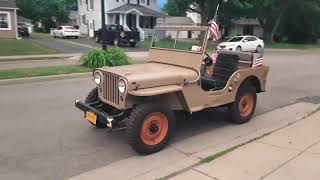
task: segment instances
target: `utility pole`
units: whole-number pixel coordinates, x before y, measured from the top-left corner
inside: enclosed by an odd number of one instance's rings
[[[102,50],[106,50],[107,48],[105,33],[106,28],[105,19],[106,18],[105,13],[105,0],[101,0],[101,18],[102,22],[101,22],[102,24],[101,35],[100,34],[102,46]]]

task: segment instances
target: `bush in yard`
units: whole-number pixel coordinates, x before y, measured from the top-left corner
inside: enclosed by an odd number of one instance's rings
[[[81,57],[81,59],[83,63],[84,66],[91,68],[100,68],[106,66],[112,67],[113,66],[118,66],[125,65],[129,64],[127,55],[124,52],[121,48],[115,47],[117,48],[110,48],[105,51],[100,49],[93,49],[88,52]]]

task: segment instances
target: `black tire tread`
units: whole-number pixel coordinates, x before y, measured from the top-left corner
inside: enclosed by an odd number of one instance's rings
[[[142,104],[144,105],[139,105],[135,107],[132,112],[128,118],[127,130],[126,131],[129,145],[137,152],[140,154],[149,154],[157,152],[164,148],[166,146],[172,135],[172,132],[174,128],[175,124],[175,118],[173,113],[171,110],[164,107],[160,105],[152,104]],[[152,147],[149,146],[144,144],[140,138],[140,131],[143,121],[147,115],[153,112],[156,112],[153,110],[159,111],[159,110],[167,115],[169,126],[167,137],[160,143],[159,144]]]
[[[229,105],[228,110],[229,108],[229,112],[231,115],[230,121],[233,123],[238,124],[243,124],[249,122],[252,118],[254,114],[256,107],[257,100],[256,89],[250,82],[244,82],[240,87],[237,93],[235,102]],[[254,106],[251,114],[245,118],[242,118],[239,113],[238,106],[238,102],[240,98],[240,95],[248,91],[254,93]]]
[[[97,87],[93,89],[92,89],[87,96],[85,100],[85,103],[91,103],[95,102],[99,100],[98,97],[98,89]],[[108,127],[106,125],[99,122],[99,117],[96,118],[98,118],[97,121],[96,125],[95,125],[91,123],[94,126],[98,128],[104,128]]]

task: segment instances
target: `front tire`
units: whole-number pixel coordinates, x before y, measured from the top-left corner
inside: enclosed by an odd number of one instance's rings
[[[145,104],[141,105],[138,105],[133,111],[129,117],[127,128],[127,134],[129,143],[134,150],[140,154],[149,154],[157,152],[164,148],[167,144],[172,135],[175,124],[175,120],[174,113],[169,109],[161,105],[155,104]]]
[[[228,108],[231,115],[231,122],[238,124],[243,124],[249,122],[252,118],[254,114],[256,107],[257,100],[256,89],[254,86],[249,83],[244,83],[246,84],[241,85],[237,93],[235,102],[231,104]]]
[[[88,95],[86,98],[85,103],[93,103],[99,101],[98,94],[98,88],[94,88]],[[97,120],[97,121],[95,125],[91,123],[91,124],[97,128],[105,128],[108,126],[104,124],[102,124],[100,119],[98,115]]]
[[[262,52],[262,48],[259,44],[256,49],[257,54],[258,53],[261,53]]]
[[[115,46],[119,46],[119,42],[116,38],[116,40],[114,40],[113,45]]]
[[[99,37],[97,35],[95,38],[95,42],[98,43],[100,43],[101,42]]]
[[[130,47],[135,47],[136,46],[136,42],[130,42]]]

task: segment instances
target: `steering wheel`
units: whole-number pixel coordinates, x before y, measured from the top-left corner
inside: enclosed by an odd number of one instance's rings
[[[213,64],[213,60],[207,52],[205,52],[206,57],[204,58],[205,66],[211,66]]]

